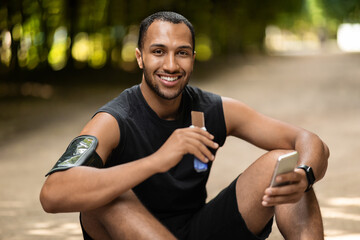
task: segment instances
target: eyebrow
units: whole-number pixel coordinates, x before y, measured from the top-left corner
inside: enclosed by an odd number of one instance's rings
[[[188,49],[192,50],[193,49],[192,46],[188,45],[182,45],[176,48],[184,49]],[[166,48],[166,45],[162,44],[153,44],[149,46],[151,47],[149,48],[157,47]]]
[[[185,49],[189,49],[192,50],[193,49],[192,46],[188,45],[184,45],[177,48]]]

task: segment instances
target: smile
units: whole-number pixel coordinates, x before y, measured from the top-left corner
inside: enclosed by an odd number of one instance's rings
[[[172,77],[166,76],[160,76],[161,79],[167,81],[167,82],[171,82],[175,81],[180,77],[176,76]]]

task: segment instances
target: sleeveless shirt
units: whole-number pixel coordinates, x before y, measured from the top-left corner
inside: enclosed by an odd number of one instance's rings
[[[109,167],[130,162],[150,155],[157,151],[165,142],[175,129],[189,127],[191,124],[191,110],[204,112],[205,124],[207,131],[214,135],[214,141],[221,146],[224,144],[226,137],[226,129],[222,105],[221,97],[215,94],[207,92],[195,87],[186,86],[182,94],[182,99],[179,111],[179,117],[175,120],[170,121],[159,118],[155,112],[149,106],[143,96],[139,84],[123,91],[120,95],[99,109],[97,113],[102,112],[106,112],[110,114],[117,120],[120,130],[120,141],[118,146],[114,150],[106,162],[105,167]],[[194,156],[187,153],[183,158],[176,166],[164,173],[159,173],[152,176],[137,186],[133,188],[133,191],[150,212],[160,219],[182,214],[187,214],[195,211],[202,207],[205,203],[207,195],[206,190],[206,185],[211,167],[211,162],[209,162],[207,171],[199,173],[195,171],[193,166]],[[217,150],[210,149],[215,156]]]

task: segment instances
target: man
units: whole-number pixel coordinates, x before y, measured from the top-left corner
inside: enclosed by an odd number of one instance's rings
[[[256,112],[241,102],[206,92],[188,85],[195,58],[194,32],[191,23],[181,15],[171,12],[159,12],[148,17],[141,24],[136,59],[143,72],[141,84],[126,90],[99,110],[69,147],[51,171],[42,189],[40,197],[43,208],[48,212],[81,212],[81,221],[85,239],[266,239],[271,232],[272,220],[275,214],[278,227],[286,239],[323,239],[323,228],[319,207],[311,185],[322,178],[326,171],[329,152],[327,147],[314,133],[271,119]],[[269,151],[258,159],[214,199],[205,205],[206,193],[205,186],[216,150],[223,145],[227,136],[235,136]],[[276,160],[279,156],[296,150],[300,156],[298,165],[307,165],[276,178],[278,183],[292,183],[278,187],[269,187]],[[207,131],[197,127],[191,127],[191,111],[203,111]],[[208,170],[201,172],[194,171],[194,157],[208,164]],[[105,168],[87,167],[105,164]]]

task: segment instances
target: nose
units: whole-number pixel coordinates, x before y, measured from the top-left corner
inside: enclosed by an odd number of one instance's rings
[[[179,66],[176,59],[175,55],[170,53],[165,56],[163,67],[164,71],[171,73],[176,72],[179,70]]]

